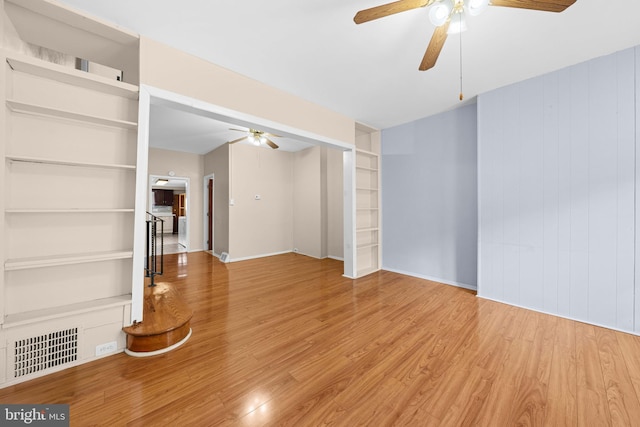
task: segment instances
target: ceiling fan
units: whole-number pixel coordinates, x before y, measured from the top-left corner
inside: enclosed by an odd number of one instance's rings
[[[554,12],[561,12],[575,3],[576,0],[466,0],[418,0],[401,0],[360,11],[354,17],[355,24],[359,24],[416,8],[431,6],[429,13],[430,21],[437,27],[431,39],[419,68],[422,72],[434,66],[449,34],[459,33],[466,30],[465,15],[467,13],[472,16],[478,15],[486,9],[488,5]]]
[[[243,132],[248,134],[241,138],[229,142],[227,143],[232,144],[248,139],[253,145],[260,146],[261,144],[265,144],[273,149],[277,149],[280,147],[268,138],[271,137],[280,137],[279,135],[271,134],[263,131],[252,129],[247,130],[235,129],[231,128],[228,130],[238,131]]]

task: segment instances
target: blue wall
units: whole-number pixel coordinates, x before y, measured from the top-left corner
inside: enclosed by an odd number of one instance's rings
[[[626,50],[490,92],[478,97],[479,239],[479,273],[478,294],[483,297],[618,329],[640,332],[640,290],[636,285],[640,264],[636,253],[639,185],[636,176],[640,120],[638,116],[640,48]]]
[[[455,110],[388,129],[382,130],[382,213],[383,269],[435,280],[445,283],[475,288],[477,280],[477,160],[476,105],[470,105]]]

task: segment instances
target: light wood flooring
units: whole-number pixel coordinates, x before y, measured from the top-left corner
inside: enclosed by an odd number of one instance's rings
[[[477,298],[473,292],[388,272],[378,272],[356,281],[341,277],[343,263],[290,254],[224,265],[206,252],[167,256],[164,280],[177,284],[193,310],[193,336],[183,347],[164,355],[141,360],[120,354],[1,390],[1,403],[70,403],[72,425],[144,426],[275,425],[302,426],[392,426],[559,426],[640,425],[640,338]]]

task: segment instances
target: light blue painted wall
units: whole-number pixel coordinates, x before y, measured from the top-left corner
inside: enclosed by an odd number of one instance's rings
[[[479,265],[478,294],[484,297],[618,329],[640,332],[640,291],[636,286],[640,260],[636,253],[640,187],[636,174],[640,121],[637,110],[640,103],[637,87],[640,83],[640,54],[638,48],[630,49],[480,95],[478,102]]]
[[[382,152],[381,163],[383,269],[436,280],[441,282],[475,288],[477,277],[477,160],[476,105],[471,105],[388,129],[382,130]]]

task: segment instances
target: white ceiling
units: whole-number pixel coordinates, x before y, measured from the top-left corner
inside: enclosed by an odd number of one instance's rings
[[[183,0],[112,0],[105,2],[90,0],[62,0],[62,2],[149,37],[344,114],[360,122],[382,129],[448,110],[459,106],[459,37],[450,36],[435,67],[425,73],[417,70],[434,28],[428,21],[428,9],[421,8],[356,26],[352,20],[356,11],[386,3],[386,0]],[[640,44],[640,0],[578,0],[575,4],[561,14],[497,7],[491,7],[481,15],[469,19],[469,30],[462,35],[465,102],[472,102],[476,95],[508,84]],[[210,133],[220,132],[220,128],[211,128]]]

